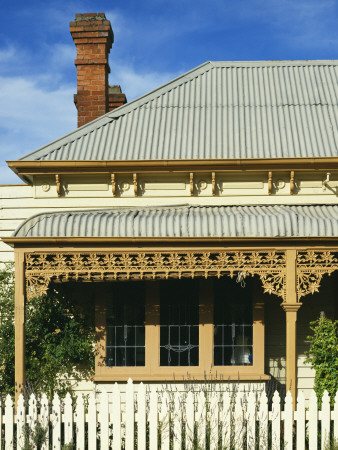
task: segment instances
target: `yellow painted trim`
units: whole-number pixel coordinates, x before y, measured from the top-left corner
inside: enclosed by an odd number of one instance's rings
[[[285,248],[291,246],[298,249],[313,247],[325,248],[329,246],[338,247],[338,237],[254,237],[205,237],[201,238],[173,237],[168,237],[164,238],[158,237],[146,237],[148,238],[136,237],[132,238],[128,237],[35,237],[28,238],[18,237],[5,237],[1,237],[3,242],[14,247],[18,246],[23,247],[28,251],[37,246],[45,246],[49,244],[48,249],[55,250],[57,245],[76,246],[80,244],[88,244],[87,249],[96,249],[94,244],[101,245],[111,244],[112,246],[120,248],[121,245],[132,244],[134,249],[145,246],[147,244],[152,247],[159,244],[178,247],[181,245],[199,245],[200,247],[211,246],[224,245],[228,244],[236,247],[241,246],[248,248],[252,246],[263,248]]]
[[[60,173],[66,173],[91,172],[100,173],[104,172],[127,173],[135,173],[135,168],[140,172],[191,172],[191,169],[202,171],[255,170],[253,171],[263,170],[273,171],[288,170],[306,170],[327,169],[333,170],[338,168],[338,157],[315,157],[313,158],[261,158],[237,159],[164,160],[112,160],[108,161],[92,160],[88,161],[82,160],[71,160],[67,161],[59,160],[52,161],[40,160],[23,161],[13,160],[7,161],[7,165],[17,173],[24,175],[25,174],[55,173],[55,169]]]
[[[19,395],[19,394],[23,392],[25,381],[25,268],[24,253],[16,251],[14,257],[15,255],[15,407],[16,407]]]
[[[203,380],[211,377],[218,380],[261,381],[271,379],[269,375],[264,374],[264,304],[258,300],[259,296],[254,292],[253,313],[253,337],[254,357],[252,366],[213,366],[213,337],[214,331],[213,318],[213,280],[200,280],[199,297],[199,366],[176,366],[170,367],[160,366],[160,304],[160,293],[158,280],[146,281],[145,330],[145,366],[129,367],[108,367],[104,365],[106,350],[106,338],[105,333],[101,333],[97,342],[97,356],[95,364],[95,381],[127,381],[130,376],[135,381],[180,381],[184,379]],[[106,309],[105,304],[107,296],[100,294],[96,295],[97,333],[105,327],[106,315]],[[256,282],[255,290],[259,290],[259,286]],[[259,292],[263,294],[262,287]]]

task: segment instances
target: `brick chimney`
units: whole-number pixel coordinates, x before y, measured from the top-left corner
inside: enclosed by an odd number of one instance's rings
[[[78,111],[78,125],[79,127],[122,105],[127,102],[126,97],[121,91],[120,86],[115,86],[109,87],[108,82],[108,75],[110,71],[108,60],[110,50],[114,41],[114,37],[110,22],[106,18],[104,13],[88,13],[84,14],[76,14],[75,20],[70,23],[70,31],[77,50],[77,59],[74,61],[77,68],[77,94],[74,95],[74,102]]]

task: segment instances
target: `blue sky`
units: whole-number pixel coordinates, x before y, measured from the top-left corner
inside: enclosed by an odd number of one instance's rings
[[[15,1],[4,0],[0,38],[0,183],[15,183],[20,181],[6,166],[5,160],[15,159],[57,138],[76,128],[76,111],[73,101],[73,95],[76,91],[75,48],[69,32],[69,23],[77,13],[92,12],[105,12],[113,27],[115,39],[110,55],[110,84],[120,84],[129,101],[137,97],[208,60],[272,60],[305,59],[338,59],[338,0],[122,0],[90,0],[74,1],[65,0],[51,1],[47,0]]]

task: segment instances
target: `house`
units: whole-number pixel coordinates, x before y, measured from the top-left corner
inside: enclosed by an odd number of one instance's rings
[[[207,62],[128,104],[118,87],[108,96],[108,54],[113,38],[110,25],[103,14],[79,14],[70,27],[77,49],[78,91],[75,99],[81,128],[7,165],[27,184],[15,190],[28,198],[24,203],[14,198],[6,201],[7,186],[2,187],[3,223],[17,220],[14,235],[3,237],[2,250],[10,259],[14,249],[16,280],[16,383],[21,386],[25,379],[24,356],[24,308],[29,298],[46,292],[51,282],[91,283],[94,290],[97,329],[100,335],[96,360],[95,382],[108,384],[117,381],[175,382],[188,375],[202,381],[207,373],[219,379],[258,383],[273,379],[295,394],[297,387],[304,390],[312,388],[314,373],[304,362],[309,321],[316,319],[321,311],[332,317],[337,317],[338,221],[338,107],[338,61],[318,61]]]

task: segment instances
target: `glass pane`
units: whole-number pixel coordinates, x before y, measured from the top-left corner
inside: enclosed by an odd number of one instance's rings
[[[111,283],[111,295],[107,305],[107,365],[114,366],[133,366],[145,364],[145,328],[144,324],[145,320],[145,286],[144,282],[133,281],[135,282],[121,282]]]
[[[180,280],[169,280],[161,282],[160,317],[161,330],[160,335],[160,364],[163,366],[183,366],[198,365],[199,328],[198,325],[199,307],[198,298],[198,280]]]
[[[225,277],[215,281],[214,286],[214,365],[250,365],[252,362],[252,330],[253,326],[252,311],[252,278],[246,278],[244,288],[233,279]]]
[[[136,348],[136,366],[144,366],[145,364],[145,348],[138,348],[140,347]]]

